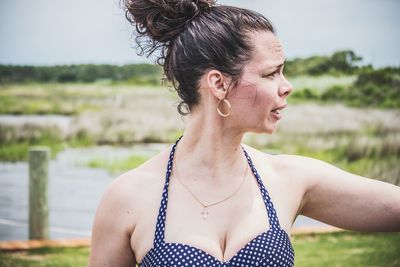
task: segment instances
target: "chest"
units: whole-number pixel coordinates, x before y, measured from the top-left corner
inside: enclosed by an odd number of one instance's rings
[[[171,177],[168,193],[168,204],[165,221],[165,243],[185,244],[203,251],[222,262],[232,258],[248,244],[270,229],[270,223],[265,201],[255,178],[247,180],[242,189],[229,200],[207,208],[208,215],[206,220],[203,219],[203,208],[186,189],[181,186]],[[288,185],[281,176],[268,168],[258,167],[258,171],[270,196],[284,234],[289,233],[297,210],[298,199],[296,199],[295,194],[288,193]],[[146,219],[140,220],[137,225],[136,235],[132,236],[131,245],[137,260],[141,261],[153,246],[155,227],[160,202],[160,198],[155,202],[147,206],[149,211],[144,215]]]

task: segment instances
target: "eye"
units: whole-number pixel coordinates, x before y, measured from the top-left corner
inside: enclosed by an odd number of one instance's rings
[[[262,77],[272,78],[276,75],[279,74],[280,70],[279,69],[267,75],[266,75]]]

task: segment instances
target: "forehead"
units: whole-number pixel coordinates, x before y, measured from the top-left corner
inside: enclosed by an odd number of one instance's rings
[[[283,48],[278,38],[273,33],[269,32],[255,32],[250,35],[251,40],[253,43],[253,48],[251,59],[248,64],[250,68],[262,69],[266,69],[275,67],[284,63],[285,59]]]

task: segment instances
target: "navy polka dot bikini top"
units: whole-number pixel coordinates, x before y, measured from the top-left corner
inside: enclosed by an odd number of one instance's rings
[[[257,266],[287,266],[289,267],[294,265],[294,252],[288,235],[280,226],[279,221],[269,195],[261,180],[259,175],[249,156],[242,146],[242,149],[252,171],[257,180],[268,214],[270,229],[258,235],[249,242],[235,254],[232,258],[227,261],[220,261],[205,251],[189,245],[177,243],[169,243],[165,242],[164,237],[165,223],[168,199],[168,188],[174,154],[176,146],[182,136],[175,142],[171,150],[167,167],[166,178],[157,220],[155,235],[153,246],[147,253],[139,265],[141,267],[156,267],[207,266],[213,267],[220,266],[246,266],[250,267]]]

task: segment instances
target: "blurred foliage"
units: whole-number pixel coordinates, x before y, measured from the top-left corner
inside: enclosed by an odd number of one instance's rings
[[[14,127],[5,125],[0,125],[0,161],[9,161],[13,162],[23,160],[27,160],[29,147],[32,146],[50,146],[52,158],[55,158],[56,154],[64,149],[62,134],[57,127],[49,127],[45,128],[34,124],[26,124],[18,129]]]
[[[150,158],[150,157],[143,156],[137,155],[132,155],[126,158],[113,158],[97,157],[92,159],[86,164],[88,167],[105,169],[106,170],[113,175],[118,175],[129,170],[137,167],[142,164]]]
[[[134,64],[118,66],[114,65],[105,65],[83,64],[81,65],[40,66],[24,66],[0,65],[0,83],[26,83],[31,82],[48,83],[61,82],[59,83],[81,82],[85,83],[98,82],[104,83],[123,82],[145,85],[161,85],[162,70],[159,66],[148,64]]]
[[[346,91],[343,99],[350,104],[357,106],[361,105],[381,107],[400,108],[400,68],[387,67],[389,68],[385,68],[376,70],[370,70],[359,74],[358,78],[353,85],[353,86]]]
[[[400,266],[400,258],[398,252],[400,248],[400,233],[374,233],[376,234],[345,231],[335,233],[317,234],[294,235],[292,239],[295,252],[295,266],[300,267],[304,266],[311,267],[328,266],[345,267],[363,267],[382,266],[391,267]]]
[[[55,158],[58,153],[62,151],[67,147],[88,147],[96,144],[96,140],[86,130],[82,129],[68,136],[64,136],[57,126],[43,126],[27,123],[18,127],[14,127],[10,125],[4,125],[0,124],[0,161],[5,161],[14,162],[27,160],[29,147],[34,146],[45,146],[50,148],[52,158]]]
[[[361,66],[362,58],[350,50],[344,50],[338,51],[329,56],[314,56],[306,58],[299,58],[292,60],[288,60],[285,65],[285,74],[290,77],[305,76],[316,76],[329,75],[338,77],[344,75],[348,76],[353,75],[357,76],[356,81],[349,85],[340,85],[336,84],[331,86],[325,90],[320,90],[320,88],[305,88],[297,89],[291,96],[296,100],[319,100],[323,102],[331,101],[342,102],[350,106],[361,107],[400,108],[400,67],[389,67],[378,69],[374,69],[371,65]]]
[[[313,76],[326,74],[338,76],[343,74],[348,75],[355,74],[361,71],[372,69],[372,66],[359,66],[362,60],[362,58],[350,50],[341,50],[343,51],[338,51],[329,56],[313,56],[305,58],[298,58],[291,60],[287,60],[285,64],[285,72],[287,76],[309,75]]]
[[[295,90],[291,97],[304,100],[320,100],[324,102],[332,101],[337,102],[342,102],[350,106],[359,107],[397,108],[400,108],[400,68],[389,67],[375,70],[371,69],[361,71],[354,83],[347,85],[334,85],[325,90],[306,88]]]

